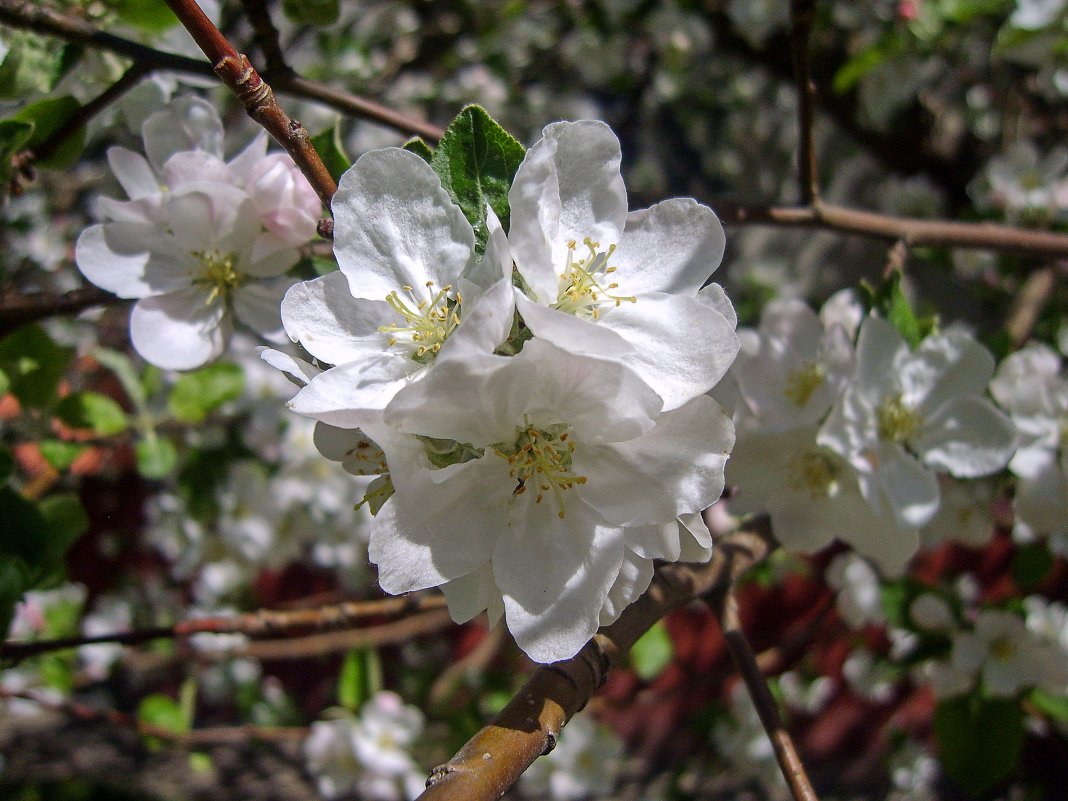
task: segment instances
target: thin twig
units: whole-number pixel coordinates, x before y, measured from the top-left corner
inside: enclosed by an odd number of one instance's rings
[[[141,735],[154,737],[183,747],[198,747],[239,744],[251,741],[272,742],[289,742],[303,740],[308,736],[309,729],[302,727],[274,727],[251,725],[224,727],[207,727],[184,732],[178,732],[141,720],[135,716],[112,709],[104,709],[68,700],[55,700],[30,691],[12,691],[0,687],[0,699],[18,699],[32,702],[43,709],[68,715],[79,720],[106,723],[135,731]]]
[[[281,76],[293,73],[286,60],[280,42],[279,33],[272,20],[265,0],[242,0],[242,6],[246,16],[253,29],[255,44],[263,55],[265,66],[265,73],[269,74],[276,85]]]
[[[798,157],[799,187],[802,204],[809,205],[819,198],[819,183],[814,138],[814,125],[815,87],[810,74],[809,44],[814,14],[814,0],[790,0],[791,34],[791,48],[797,95],[798,119]]]
[[[28,0],[0,0],[0,22],[15,28],[29,30],[125,56],[148,66],[152,70],[169,70],[189,74],[210,76],[215,74],[211,65],[199,60],[164,52],[127,39],[102,32],[84,19],[66,15]],[[436,141],[443,132],[439,127],[394,111],[367,99],[296,76],[289,80],[284,72],[281,79],[273,75],[278,91],[290,95],[320,102],[341,112],[364,117],[409,135],[416,135]]]
[[[1058,271],[1052,266],[1047,266],[1029,275],[1011,302],[1004,327],[1013,345],[1018,348],[1022,346],[1030,337],[1041,314],[1051,297],[1058,281]]]
[[[667,613],[704,593],[723,593],[735,578],[766,555],[773,544],[767,515],[747,520],[744,526],[720,539],[709,563],[701,565],[669,564],[658,567],[648,591],[624,610],[617,622],[601,629],[574,658],[540,667],[496,718],[476,734],[449,762],[435,768],[419,801],[495,801],[510,787],[538,756],[553,749],[562,728],[575,713],[583,708],[614,666],[644,632]]]
[[[817,201],[810,206],[781,207],[771,206],[744,206],[711,202],[724,224],[817,228],[844,234],[853,234],[891,241],[901,240],[907,247],[941,247],[1015,252],[1027,255],[1068,258],[1068,235],[1043,231],[1030,230],[992,223],[972,223],[891,216]]]
[[[778,763],[795,801],[818,801],[792,739],[784,726],[775,700],[741,627],[735,597],[732,591],[709,598],[709,603],[720,624],[725,642],[735,664],[745,683],[764,728],[772,744]]]
[[[44,653],[100,643],[135,645],[158,639],[183,639],[198,634],[241,634],[251,637],[281,637],[296,631],[338,629],[355,626],[371,618],[437,611],[445,607],[445,598],[438,594],[424,594],[391,598],[349,602],[316,608],[287,611],[262,610],[239,616],[221,616],[192,619],[170,626],[121,631],[92,636],[71,637],[27,642],[8,641],[0,644],[0,658],[17,660]]]
[[[96,287],[88,286],[59,294],[47,293],[15,294],[6,294],[0,297],[0,337],[20,326],[56,315],[75,314],[94,306],[121,303],[122,299]]]
[[[252,66],[246,56],[235,49],[194,0],[166,0],[169,6],[214,66],[214,72],[230,89],[245,108],[247,113],[269,133],[286,150],[317,193],[326,208],[330,208],[330,202],[337,188],[336,183],[312,144],[308,131],[298,122],[290,118],[277,102],[272,89]]]

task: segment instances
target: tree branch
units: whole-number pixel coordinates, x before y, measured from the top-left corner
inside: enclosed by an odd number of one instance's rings
[[[783,724],[777,705],[741,626],[734,594],[729,590],[724,593],[711,596],[708,602],[719,622],[728,649],[735,664],[745,683],[764,728],[772,744],[778,763],[795,801],[818,801],[792,739]]]
[[[88,286],[59,294],[46,293],[14,294],[6,293],[0,297],[0,336],[3,336],[21,326],[35,321],[62,314],[74,314],[95,306],[122,303],[122,299],[94,286]]]
[[[34,655],[99,643],[134,645],[157,639],[183,639],[202,633],[241,634],[251,637],[281,637],[300,630],[340,629],[354,626],[371,618],[437,611],[445,609],[445,598],[438,594],[422,594],[391,598],[349,602],[312,609],[285,611],[262,610],[240,616],[196,618],[169,626],[116,632],[93,636],[71,637],[27,642],[7,641],[0,644],[0,659],[20,660]]]
[[[254,31],[254,42],[263,56],[266,67],[265,71],[277,85],[279,77],[292,73],[281,47],[278,30],[273,23],[268,9],[265,0],[242,0],[242,7]]]
[[[814,139],[814,120],[815,86],[810,75],[809,43],[814,14],[814,0],[790,0],[791,32],[791,48],[797,93],[798,115],[798,177],[801,202],[806,205],[813,203],[819,196],[819,184]]]
[[[574,658],[540,667],[494,721],[479,731],[451,760],[433,770],[419,801],[495,801],[508,789],[537,757],[552,750],[565,723],[585,705],[605,680],[610,669],[626,654],[640,636],[667,613],[706,593],[724,593],[739,575],[766,556],[773,544],[768,516],[762,515],[745,522],[742,527],[718,540],[710,562],[702,565],[669,564],[658,567],[648,591],[626,608],[616,622],[601,629]]]
[[[312,144],[309,133],[300,123],[290,118],[277,102],[272,89],[251,65],[246,56],[237,52],[226,38],[193,0],[166,0],[168,5],[213,64],[215,73],[231,90],[250,116],[266,130],[286,150],[317,193],[327,210],[337,188],[336,183]]]
[[[814,228],[881,239],[891,242],[901,240],[907,248],[924,247],[968,248],[1015,252],[1027,255],[1068,258],[1068,235],[1043,231],[1028,230],[994,223],[968,223],[952,221],[899,217],[834,205],[817,200],[812,205],[792,207],[758,206],[743,206],[727,203],[711,202],[724,224]]]

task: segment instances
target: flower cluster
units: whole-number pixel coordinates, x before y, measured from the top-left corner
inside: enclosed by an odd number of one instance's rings
[[[400,697],[390,691],[381,691],[364,704],[357,717],[344,717],[313,723],[310,736],[304,743],[304,755],[309,770],[316,778],[320,795],[327,800],[354,795],[369,801],[402,801],[416,798],[425,787],[425,775],[411,756],[411,748],[422,733],[424,722],[423,715],[417,708],[404,704]]]
[[[333,204],[338,272],[292,287],[281,306],[285,329],[317,360],[334,366],[324,371],[270,351],[264,357],[307,384],[289,405],[331,427],[319,439],[322,450],[355,472],[387,473],[369,498],[377,511],[369,551],[382,587],[393,594],[441,585],[458,622],[488,609],[493,621],[502,616],[524,652],[541,662],[569,657],[649,586],[654,560],[706,560],[712,539],[696,514],[718,500],[734,435],[730,419],[706,393],[726,372],[738,349],[733,309],[719,286],[702,287],[721,259],[725,237],[713,212],[691,200],[669,200],[643,211],[628,213],[619,142],[604,123],[585,121],[550,125],[522,162],[508,191],[509,231],[488,209],[486,247],[479,260],[473,227],[426,161],[402,148],[364,154],[342,178]]]
[[[184,98],[148,118],[142,127],[146,157],[121,147],[110,148],[107,160],[129,200],[100,199],[100,207],[107,221],[87,228],[78,239],[75,256],[79,270],[93,283],[123,298],[137,298],[130,320],[131,343],[146,360],[160,367],[183,370],[198,367],[221,355],[233,331],[232,315],[269,341],[285,341],[278,310],[281,299],[292,282],[283,275],[300,260],[300,248],[314,237],[321,207],[317,196],[287,154],[266,154],[266,135],[262,133],[229,163],[222,160],[223,127],[212,105],[200,99]]]
[[[932,520],[941,506],[940,475],[968,479],[995,473],[1006,465],[1015,450],[1016,432],[1011,421],[982,396],[994,372],[994,358],[966,332],[955,327],[927,336],[913,351],[892,324],[871,314],[860,323],[855,350],[850,329],[856,325],[856,314],[827,313],[822,320],[799,300],[769,303],[757,331],[742,331],[743,349],[732,371],[739,442],[727,479],[739,487],[731,506],[741,511],[769,511],[784,546],[808,552],[819,548],[837,536],[890,574],[899,573],[919,545],[918,530]]]

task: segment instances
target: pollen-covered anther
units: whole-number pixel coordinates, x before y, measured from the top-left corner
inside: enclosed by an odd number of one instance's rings
[[[451,297],[452,285],[447,285],[435,291],[433,281],[426,281],[426,299],[418,298],[412,286],[404,285],[401,290],[407,295],[407,301],[396,290],[384,298],[400,317],[400,322],[379,327],[379,331],[390,335],[388,342],[390,346],[401,344],[411,346],[412,356],[416,361],[427,362],[437,354],[446,340],[460,323],[462,298],[458,293]]]
[[[513,492],[513,498],[525,494],[529,487],[536,492],[533,502],[541,503],[547,493],[552,493],[558,505],[558,517],[565,518],[564,491],[587,482],[587,477],[574,474],[572,463],[575,445],[569,438],[568,424],[553,424],[541,429],[531,424],[524,414],[524,424],[516,427],[515,442],[503,442],[493,445],[494,451],[508,462],[510,477],[516,479],[517,484]]]
[[[587,237],[582,241],[590,254],[584,259],[575,259],[577,244],[574,239],[567,243],[568,251],[567,262],[560,277],[557,301],[552,308],[598,321],[603,306],[610,304],[616,308],[624,302],[637,302],[637,297],[618,295],[612,292],[620,287],[618,282],[605,283],[607,278],[617,270],[608,264],[617,246],[611,243],[606,251],[600,251],[600,244]]]
[[[913,439],[919,432],[923,424],[923,420],[919,413],[908,406],[899,394],[886,398],[877,411],[877,421],[878,435],[881,440],[899,443],[905,443]]]
[[[789,373],[786,379],[786,387],[783,393],[786,398],[798,408],[803,408],[809,401],[814,393],[823,383],[825,376],[825,369],[821,364],[811,363],[800,369]]]

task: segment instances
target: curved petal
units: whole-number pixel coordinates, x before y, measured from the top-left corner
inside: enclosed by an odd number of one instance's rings
[[[146,155],[154,168],[161,173],[164,164],[171,155],[180,151],[201,150],[221,158],[223,151],[223,126],[213,106],[205,100],[191,96],[176,98],[167,108],[150,116],[141,127]]]
[[[238,319],[248,327],[268,340],[279,344],[284,343],[286,339],[280,315],[281,301],[291,284],[291,279],[283,278],[252,283],[239,288],[233,293],[232,302],[234,311]]]
[[[869,316],[862,324],[858,337],[856,353],[856,368],[853,380],[854,391],[861,394],[872,403],[877,404],[887,395],[896,394],[900,385],[899,364],[909,356],[908,346],[895,327],[881,318]]]
[[[1012,466],[1018,477],[1014,502],[1017,518],[1038,533],[1060,533],[1068,530],[1068,477],[1055,451],[1034,449],[1028,455],[1026,473],[1016,469],[1019,456],[1013,460]]]
[[[282,275],[300,261],[300,251],[272,233],[265,232],[256,236],[247,260],[241,266],[246,274],[259,278],[268,278]]]
[[[494,582],[491,562],[488,561],[475,571],[441,585],[440,589],[446,598],[450,614],[454,622],[459,624],[466,623],[495,603],[500,603],[500,593]]]
[[[625,608],[639,598],[648,588],[653,576],[653,563],[651,559],[642,557],[625,547],[623,560],[619,573],[607,596],[599,614],[598,625],[603,626],[613,623],[620,615]]]
[[[439,355],[439,359],[453,356],[462,357],[461,353],[480,354],[491,354],[508,338],[514,319],[514,292],[510,278],[501,278],[469,306],[466,295],[461,313],[461,324],[446,340]]]
[[[351,297],[347,280],[342,273],[335,271],[319,278],[294,284],[286,294],[281,305],[282,320],[290,338],[301,343],[314,357],[330,364],[339,365],[388,352],[388,335],[381,333],[378,326],[395,322],[394,310],[383,301],[371,301]]]
[[[895,516],[901,529],[917,528],[928,522],[938,510],[940,499],[938,484],[935,474],[897,445],[882,443],[879,447],[877,457],[878,467],[874,473],[875,481],[891,513]],[[884,511],[877,508],[877,512]]]
[[[251,170],[267,156],[268,136],[266,131],[260,130],[250,143],[237,155],[226,164],[236,178],[247,185],[249,181]]]
[[[725,246],[725,235],[721,224],[712,210],[688,198],[677,198],[661,202],[645,210],[630,213],[617,250],[611,261],[617,270],[613,278],[619,282],[623,293],[630,295],[657,292],[693,296],[721,263]]]
[[[632,440],[600,446],[586,444],[579,440],[573,458],[575,473],[587,476],[587,483],[580,488],[582,498],[612,523],[626,526],[666,523],[684,513],[703,510],[719,499],[724,485],[724,466],[734,442],[734,428],[729,418],[710,397],[700,396],[679,409],[661,414],[652,430]]]
[[[162,175],[164,184],[171,190],[188,187],[199,184],[218,184],[231,185],[235,181],[231,171],[221,159],[203,151],[185,151],[173,154],[163,166]]]
[[[510,222],[509,240],[516,264],[543,304],[551,303],[556,299],[558,273],[566,263],[569,240],[581,243],[587,236],[605,248],[620,241],[627,215],[626,190],[620,174],[621,154],[618,141],[606,123],[587,121],[553,123],[544,128],[542,138],[530,148],[518,170],[509,194]]]
[[[593,321],[578,317],[572,314],[533,302],[519,291],[515,290],[515,304],[525,324],[535,336],[570,352],[601,358],[619,358],[630,359],[635,355],[632,347],[615,332]]]
[[[934,415],[926,421],[921,434],[912,444],[928,467],[944,471],[961,478],[973,478],[991,474],[1005,467],[1011,458],[1016,446],[1016,431],[1011,421],[987,402],[975,396],[953,398],[938,408]]]
[[[348,279],[353,296],[382,301],[391,293],[407,285],[421,291],[428,281],[433,282],[435,291],[449,285],[455,286],[473,257],[474,235],[470,224],[442,187],[439,178],[422,158],[398,147],[367,152],[343,175],[332,203],[334,219],[334,251],[341,269]]]
[[[282,372],[293,382],[304,387],[311,379],[323,372],[314,366],[307,362],[280,351],[261,346],[257,350],[262,360],[270,366]]]
[[[192,288],[140,300],[133,308],[130,320],[131,341],[137,351],[149,362],[164,369],[187,370],[202,366],[221,355],[229,341],[231,326],[222,303],[206,304],[204,292],[196,288]]]
[[[545,663],[572,657],[598,629],[601,610],[620,571],[624,554],[622,529],[605,526],[593,512],[581,504],[574,504],[564,519],[557,517],[554,505],[530,503],[527,512],[503,531],[492,553],[495,580],[503,595],[507,625],[520,648],[533,660]]]
[[[378,419],[388,403],[409,380],[411,360],[401,356],[383,354],[377,358],[336,366],[315,377],[288,403],[293,411],[342,428],[361,428]]]
[[[607,312],[600,320],[600,325],[616,333],[634,347],[634,354],[626,356],[626,364],[633,369],[663,398],[665,411],[677,408],[691,399],[706,392],[719,382],[734,360],[739,350],[739,341],[733,327],[724,317],[696,298],[673,295],[652,294],[640,296],[636,304],[624,304]]]
[[[161,245],[169,247],[172,243],[150,223],[116,222],[89,226],[78,238],[75,249],[75,258],[78,268],[90,282],[123,298],[139,298],[176,291],[189,287],[190,281],[184,263],[160,257],[149,250],[151,246]]]
[[[144,156],[131,150],[121,147],[110,147],[107,152],[107,157],[110,168],[129,198],[135,200],[158,194],[162,191],[159,179]]]
[[[994,357],[969,334],[960,330],[948,330],[943,333],[927,337],[901,366],[900,377],[904,400],[922,413],[930,414],[955,397],[982,395],[994,372]]]
[[[638,556],[647,559],[662,559],[672,562],[678,560],[681,551],[679,526],[676,520],[666,524],[639,526],[629,526],[624,529],[625,541],[628,549]]]

